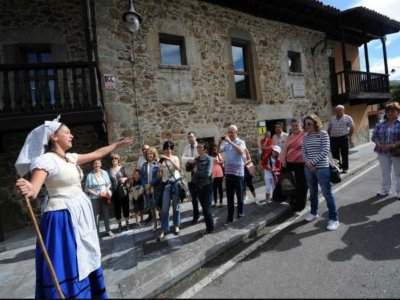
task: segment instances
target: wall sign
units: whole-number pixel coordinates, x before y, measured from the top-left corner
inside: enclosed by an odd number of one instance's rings
[[[104,85],[105,89],[109,90],[113,90],[116,89],[116,80],[114,75],[110,74],[104,74]]]

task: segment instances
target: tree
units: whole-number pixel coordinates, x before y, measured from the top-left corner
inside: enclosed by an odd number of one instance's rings
[[[391,95],[391,99],[393,100],[400,101],[400,84],[391,84],[390,89]]]

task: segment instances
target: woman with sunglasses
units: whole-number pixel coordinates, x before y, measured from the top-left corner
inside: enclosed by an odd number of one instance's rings
[[[392,171],[392,165],[396,179],[396,185],[397,199],[400,199],[400,154],[395,155],[392,151],[400,146],[400,123],[399,119],[400,105],[396,102],[386,104],[385,109],[385,119],[376,125],[373,131],[371,140],[376,144],[374,151],[377,152],[379,163],[381,168],[382,176],[381,187],[377,195],[378,196],[385,197],[391,193]]]
[[[112,185],[112,200],[114,205],[114,209],[115,217],[117,221],[118,225],[117,231],[120,232],[123,230],[121,222],[121,208],[125,221],[125,230],[129,230],[129,197],[127,189],[125,182],[127,181],[128,177],[126,173],[125,168],[121,166],[120,157],[117,153],[110,153],[111,162],[112,166],[109,168],[108,172]]]
[[[336,207],[336,200],[332,192],[330,180],[329,155],[330,147],[329,135],[326,131],[322,130],[322,123],[319,117],[314,114],[305,117],[303,123],[306,134],[304,137],[302,147],[302,153],[305,164],[304,170],[306,178],[307,184],[310,190],[311,211],[306,218],[306,221],[310,222],[315,220],[319,217],[318,188],[318,184],[320,185],[322,193],[326,201],[329,212],[329,219],[327,227],[328,230],[336,230],[339,225],[337,208]]]
[[[164,154],[160,156],[158,172],[159,171],[158,177],[161,178],[162,184],[161,221],[161,232],[156,241],[164,240],[165,232],[169,232],[170,229],[169,224],[169,215],[170,203],[172,199],[174,234],[179,235],[180,231],[179,227],[181,222],[180,213],[180,207],[179,192],[178,181],[181,180],[179,158],[173,154],[174,143],[168,139],[163,145],[163,150]]]

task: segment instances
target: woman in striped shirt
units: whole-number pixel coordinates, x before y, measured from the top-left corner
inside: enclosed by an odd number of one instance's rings
[[[339,226],[338,215],[336,205],[336,201],[331,189],[330,176],[329,159],[328,155],[330,150],[329,137],[327,132],[322,129],[322,123],[318,116],[313,114],[305,117],[303,123],[306,133],[302,146],[302,153],[305,164],[304,170],[310,193],[311,210],[305,220],[311,222],[319,217],[318,198],[318,184],[320,185],[323,195],[326,200],[329,212],[329,219],[327,227],[328,230],[335,230]]]

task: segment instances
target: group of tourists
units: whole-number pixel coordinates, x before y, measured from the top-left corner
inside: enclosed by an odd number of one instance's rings
[[[187,134],[188,142],[180,158],[173,153],[175,144],[169,139],[162,144],[163,153],[159,156],[157,148],[142,144],[142,152],[132,176],[128,176],[116,149],[132,145],[132,140],[127,138],[118,141],[89,153],[81,154],[67,152],[72,146],[73,136],[69,128],[57,118],[36,128],[29,133],[16,163],[16,169],[21,176],[31,171],[30,181],[20,177],[15,184],[15,194],[32,200],[36,198],[43,184],[47,187],[48,195],[40,221],[38,241],[44,244],[42,249],[38,246],[36,252],[36,298],[76,297],[81,298],[107,298],[101,262],[99,238],[99,215],[103,214],[106,234],[113,236],[109,222],[109,211],[113,205],[119,231],[130,228],[129,206],[133,205],[137,225],[152,221],[157,241],[162,241],[170,229],[170,209],[172,205],[172,233],[180,235],[182,190],[187,181],[193,208],[193,225],[199,221],[201,206],[206,228],[204,234],[212,234],[215,229],[212,207],[223,207],[223,194],[222,183],[224,178],[227,203],[227,224],[244,217],[245,186],[249,187],[256,205],[260,204],[251,181],[256,169],[243,139],[239,138],[237,125],[229,125],[225,136],[211,146],[201,139],[197,140],[194,131]],[[294,211],[300,211],[305,208],[308,189],[310,194],[311,210],[305,219],[310,222],[319,217],[318,184],[327,203],[329,213],[327,230],[335,230],[339,225],[336,201],[331,189],[329,161],[329,154],[331,147],[333,156],[339,160],[343,173],[348,171],[348,146],[345,141],[349,142],[354,129],[352,118],[343,113],[344,107],[338,106],[326,132],[323,128],[320,118],[314,114],[308,115],[302,120],[295,118],[291,120],[290,134],[283,132],[283,123],[276,123],[274,137],[268,131],[260,141],[261,156],[259,166],[264,170],[265,190],[265,201],[267,205],[280,197],[279,176],[285,171],[293,172],[295,184],[295,198],[291,203]],[[391,167],[395,170],[397,195],[400,199],[400,122],[398,118],[400,110],[399,103],[389,103],[385,108],[385,119],[376,125],[372,137],[382,170],[382,184],[377,196],[388,196],[391,188]],[[93,170],[88,174],[83,190],[81,184],[83,174],[80,164],[93,163]],[[102,159],[108,155],[111,162],[109,170],[102,170]],[[53,268],[48,267],[47,255],[53,263]],[[147,212],[148,219],[142,219]],[[235,196],[237,205],[235,214]]]

